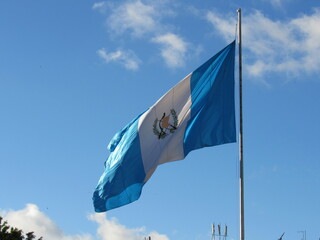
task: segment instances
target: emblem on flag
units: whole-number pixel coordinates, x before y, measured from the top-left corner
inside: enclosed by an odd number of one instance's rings
[[[178,124],[178,118],[175,110],[171,108],[170,113],[168,116],[166,113],[163,113],[163,115],[160,120],[157,117],[155,120],[153,126],[153,132],[157,137],[158,135],[158,139],[162,139],[169,135],[169,134],[174,133],[177,128]]]

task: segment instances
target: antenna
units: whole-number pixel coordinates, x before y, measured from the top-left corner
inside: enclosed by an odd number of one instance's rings
[[[212,227],[212,235],[211,239],[214,240],[215,240],[215,225],[213,222]],[[319,238],[319,240],[320,240],[320,239]]]
[[[217,225],[218,229],[218,231],[216,234],[216,226],[213,222],[212,226],[212,230],[211,234],[212,232],[211,240],[216,240],[216,238],[217,236],[217,239],[222,240],[220,239],[225,240],[227,240],[228,233],[228,229],[227,225],[225,225],[224,232],[223,236],[221,230],[221,224],[219,224]]]
[[[227,225],[225,225],[225,231],[224,236],[224,240],[226,240],[227,236]]]
[[[298,231],[298,233],[302,233],[302,240],[306,240],[306,230],[302,231]]]

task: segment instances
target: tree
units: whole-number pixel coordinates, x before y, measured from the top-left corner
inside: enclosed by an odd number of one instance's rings
[[[3,219],[0,215],[0,240],[33,240],[37,237],[34,234],[34,232],[30,232],[26,233],[26,236],[24,236],[23,231],[17,228],[9,226],[7,222],[7,221],[2,222]],[[43,238],[41,237],[37,240],[42,240]]]

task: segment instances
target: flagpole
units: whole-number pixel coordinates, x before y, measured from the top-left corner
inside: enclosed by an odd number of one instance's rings
[[[239,116],[240,121],[239,132],[239,149],[240,175],[240,179],[239,183],[240,193],[239,192],[240,198],[240,240],[244,240],[245,233],[244,228],[244,180],[243,159],[243,125],[242,104],[242,46],[241,39],[242,35],[241,30],[241,8],[237,9],[238,15],[238,40],[239,48],[238,46],[239,52],[239,110],[240,118]]]

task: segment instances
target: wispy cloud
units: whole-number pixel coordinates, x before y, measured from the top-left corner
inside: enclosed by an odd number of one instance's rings
[[[24,233],[32,231],[38,237],[42,236],[45,240],[91,240],[96,239],[90,234],[66,235],[51,219],[42,212],[40,210],[37,205],[31,204],[27,204],[25,208],[20,210],[0,210],[1,216],[7,221],[10,226],[22,229]],[[98,239],[107,240],[141,240],[145,236],[150,236],[154,240],[170,240],[167,236],[159,233],[155,231],[147,232],[144,226],[143,227],[132,229],[128,228],[121,224],[114,218],[110,220],[107,219],[106,214],[99,214],[95,213],[88,216],[88,219],[97,223],[98,225],[97,231]]]
[[[292,1],[293,0],[261,0],[261,1],[271,4],[274,8],[279,9],[283,9],[284,11],[284,6]]]
[[[164,59],[166,63],[169,67],[177,67],[182,66],[184,65],[185,57],[187,49],[187,44],[182,38],[175,34],[171,33],[166,33],[166,34],[158,36],[152,39],[153,42],[157,43],[162,45],[161,54]]]
[[[156,26],[156,20],[157,12],[153,6],[142,3],[140,0],[136,0],[138,1],[133,1],[127,2],[119,6],[112,11],[111,15],[107,18],[107,23],[111,30],[117,33],[122,33],[126,31],[130,31],[133,35],[137,37],[142,35],[147,32],[151,32],[155,30]]]
[[[108,7],[108,6],[107,2],[103,1],[99,2],[97,2],[93,4],[92,8],[93,10],[97,10],[102,13],[105,13]]]
[[[244,57],[247,64],[246,70],[249,75],[257,78],[262,77],[267,73],[285,73],[291,76],[295,76],[303,74],[311,74],[320,72],[320,43],[319,45],[320,34],[319,30],[320,24],[320,10],[316,9],[312,15],[306,15],[287,21],[275,21],[263,15],[259,10],[245,16],[242,26],[243,32],[243,48],[247,53],[244,52]],[[213,11],[207,13],[207,19],[227,41],[230,41],[234,32],[235,24],[235,19],[223,17]]]
[[[106,63],[113,62],[119,63],[119,64],[123,65],[126,69],[131,70],[137,70],[139,67],[140,60],[139,59],[134,53],[134,52],[130,50],[126,51],[121,50],[117,50],[113,52],[108,52],[103,48],[102,48],[98,50],[97,53]]]
[[[109,14],[106,20],[110,38],[112,39],[120,37],[124,37],[127,39],[157,43],[160,47],[161,55],[167,66],[172,68],[184,66],[186,53],[189,49],[188,44],[183,38],[173,32],[174,27],[169,24],[164,24],[162,20],[166,16],[173,17],[175,13],[170,4],[171,10],[169,7],[168,1],[164,0],[160,1],[152,1],[143,2],[140,0],[130,0],[118,4],[114,4],[112,7],[108,7]],[[134,70],[138,69],[140,61],[131,51],[124,52],[120,50],[107,53],[105,49],[99,49],[98,53],[107,63],[112,62],[118,62],[124,65],[127,69]],[[105,7],[105,2],[99,2],[94,5],[93,8]]]
[[[273,6],[276,7],[281,7],[282,5],[282,0],[272,0],[270,1]]]
[[[94,4],[92,8],[93,9],[97,9],[101,8],[105,6],[105,2],[98,2],[94,3]]]
[[[235,36],[235,33],[236,19],[231,17],[230,18],[226,18],[226,17],[216,13],[212,11],[209,11],[206,16],[206,18],[223,36],[228,42],[233,40]]]

